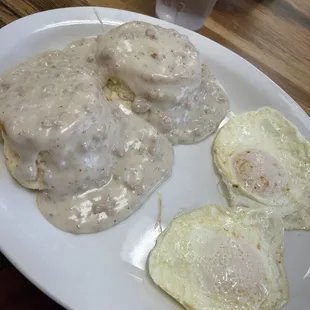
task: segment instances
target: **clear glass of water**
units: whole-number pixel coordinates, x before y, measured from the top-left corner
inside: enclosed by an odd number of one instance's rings
[[[201,29],[204,24],[206,19],[211,12],[217,0],[182,0],[184,1],[176,0],[156,0],[156,16],[161,19],[184,27],[194,31]]]

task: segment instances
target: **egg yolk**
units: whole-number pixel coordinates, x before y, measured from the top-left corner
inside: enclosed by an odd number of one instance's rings
[[[216,293],[221,300],[224,298],[227,304],[238,304],[245,307],[250,304],[259,306],[264,301],[268,294],[268,291],[266,281],[264,274],[264,267],[260,256],[248,245],[235,238],[226,238],[222,236],[218,236],[215,241],[216,241],[214,249],[212,249],[212,257],[208,257],[206,278],[211,279],[212,287],[211,291],[212,295]]]
[[[233,167],[238,179],[241,180],[243,186],[250,189],[253,192],[261,196],[271,196],[284,191],[287,187],[288,182],[286,174],[280,166],[276,158],[264,151],[254,149],[250,149],[242,152],[236,155],[233,160]]]

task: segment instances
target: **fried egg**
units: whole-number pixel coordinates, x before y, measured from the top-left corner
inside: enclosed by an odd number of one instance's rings
[[[156,244],[149,257],[149,273],[154,282],[186,308],[191,310],[238,309],[280,309],[288,300],[288,287],[283,262],[283,224],[281,219],[262,210],[242,211],[229,213],[221,207],[212,205],[200,208],[190,213],[184,214],[174,219],[167,228],[159,237]]]
[[[229,201],[232,207],[241,206],[255,208],[265,208],[276,213],[283,218],[285,229],[310,229],[310,144],[300,133],[294,124],[289,121],[279,112],[267,107],[245,113],[237,116],[226,124],[219,132],[214,141],[213,148],[213,160],[228,190]]]

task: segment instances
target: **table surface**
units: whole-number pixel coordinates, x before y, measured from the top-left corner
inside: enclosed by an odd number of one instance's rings
[[[218,0],[214,10],[206,22],[200,33],[227,47],[243,57],[260,69],[295,99],[298,104],[310,115],[310,0]],[[81,6],[86,5],[111,7],[133,11],[154,16],[155,0],[21,0],[3,0],[0,4],[0,28],[5,25],[19,18],[36,12],[68,6]]]

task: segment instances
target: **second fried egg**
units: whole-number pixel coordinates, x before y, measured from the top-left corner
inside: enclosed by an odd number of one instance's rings
[[[256,111],[248,112],[237,116],[226,124],[220,131],[215,139],[213,146],[213,156],[215,164],[229,192],[229,199],[232,206],[259,207],[268,208],[282,216],[286,229],[310,229],[310,143],[299,133],[298,129],[279,112],[270,108],[265,107]]]
[[[243,309],[251,310],[264,309],[281,309],[288,299],[288,288],[283,263],[283,228],[281,219],[268,214],[261,210],[253,210],[249,212],[228,212],[219,206],[209,205],[175,218],[157,240],[156,244],[149,257],[149,272],[154,282],[188,310]]]

